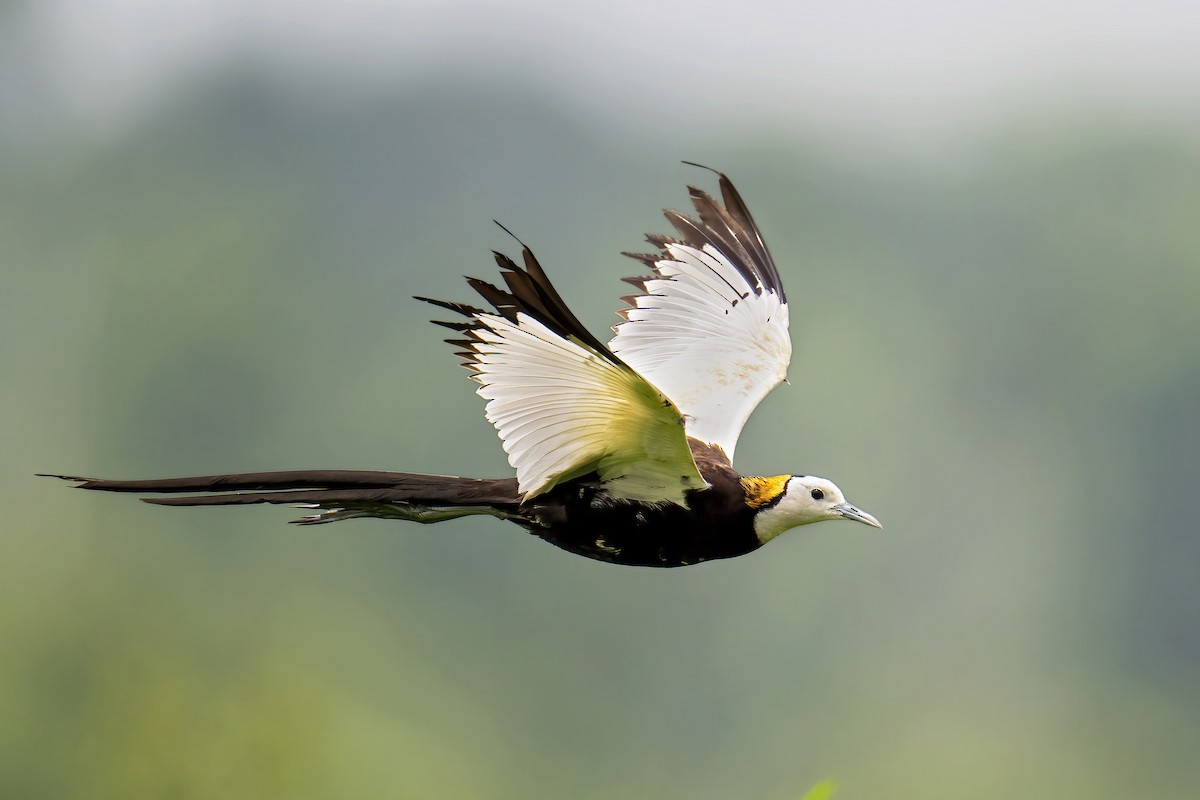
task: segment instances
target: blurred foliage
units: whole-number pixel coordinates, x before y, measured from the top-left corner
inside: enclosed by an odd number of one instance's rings
[[[776,141],[721,142],[619,139],[535,94],[440,83],[365,105],[284,96],[239,75],[178,99],[147,124],[104,146],[59,141],[0,160],[0,349],[5,525],[0,572],[0,797],[790,797],[820,774],[837,775],[844,798],[1191,797],[1200,777],[1192,750],[1200,737],[1200,597],[1194,577],[1200,553],[1191,504],[1200,451],[1200,158],[1194,140],[1068,117],[1010,131],[951,164],[911,163]],[[375,521],[296,531],[282,509],[180,512],[68,491],[32,472],[149,476],[292,467],[388,468],[496,476],[508,468],[469,385],[411,293],[466,299],[461,274],[490,275],[488,249],[516,247],[488,221],[496,216],[530,243],[593,330],[608,326],[640,230],[663,230],[657,208],[685,204],[684,182],[712,185],[711,176],[672,163],[685,156],[728,170],[756,213],[788,282],[798,352],[790,380],[752,418],[738,455],[744,471],[827,474],[888,527],[883,533],[828,524],[798,531],[748,558],[672,572],[612,568],[569,556],[494,521],[467,520],[428,528]]]
[[[804,797],[803,800],[830,800],[836,793],[836,784],[828,780],[824,780],[815,785]]]

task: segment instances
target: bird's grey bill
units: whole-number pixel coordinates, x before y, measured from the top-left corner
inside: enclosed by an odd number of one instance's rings
[[[859,509],[848,503],[841,503],[834,507],[834,510],[841,514],[844,519],[860,522],[876,528],[881,528],[883,527],[879,521],[870,514]]]

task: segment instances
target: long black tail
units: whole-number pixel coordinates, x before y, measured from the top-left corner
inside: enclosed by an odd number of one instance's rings
[[[257,504],[288,504],[323,511],[292,521],[298,524],[314,524],[364,517],[404,519],[421,522],[435,522],[473,514],[484,514],[521,521],[517,479],[479,479],[395,472],[347,470],[304,470],[231,474],[150,480],[113,480],[64,475],[44,475],[78,483],[77,488],[116,492],[143,493],[205,493],[171,497],[142,497],[143,502],[172,506],[199,506]]]

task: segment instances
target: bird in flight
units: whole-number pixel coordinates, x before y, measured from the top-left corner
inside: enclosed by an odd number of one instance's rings
[[[536,536],[567,551],[607,563],[675,568],[749,553],[793,527],[826,520],[850,520],[881,528],[876,518],[850,504],[832,481],[808,475],[742,476],[731,465],[740,431],[757,404],[785,378],[791,355],[788,306],[779,272],[745,203],[727,177],[717,171],[722,201],[689,186],[694,215],[664,211],[676,234],[646,236],[654,252],[628,255],[644,265],[646,276],[624,279],[636,288],[608,345],[593,336],[568,308],[529,248],[521,244],[523,265],[496,251],[503,287],[474,278],[466,281],[490,308],[420,297],[457,317],[436,323],[456,332],[450,342],[478,385],[487,418],[496,428],[516,477],[487,479],[382,471],[338,470],[278,471],[150,480],[112,480],[56,475],[85,489],[185,496],[143,497],[144,502],[172,506],[294,504],[315,512],[294,522],[309,525],[359,518],[387,518],[429,523],[484,514],[514,522]]]

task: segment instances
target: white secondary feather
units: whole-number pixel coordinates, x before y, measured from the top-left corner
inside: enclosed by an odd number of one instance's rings
[[[702,249],[670,242],[664,246],[669,257],[654,263],[659,277],[645,280],[645,293],[633,299],[634,307],[623,312],[627,321],[616,326],[610,348],[674,402],[685,417],[687,435],[720,446],[731,459],[744,424],[759,402],[785,378],[792,350],[788,327],[788,307],[773,290],[751,284],[720,251],[708,244]]]
[[[612,494],[634,500],[682,502],[684,491],[706,487],[690,454],[679,410],[640,375],[575,341],[566,339],[522,312],[515,323],[497,315],[477,314],[478,327],[473,332],[471,367],[480,386],[478,393],[487,400],[486,417],[497,429],[524,496],[533,497],[563,482],[595,471]]]

